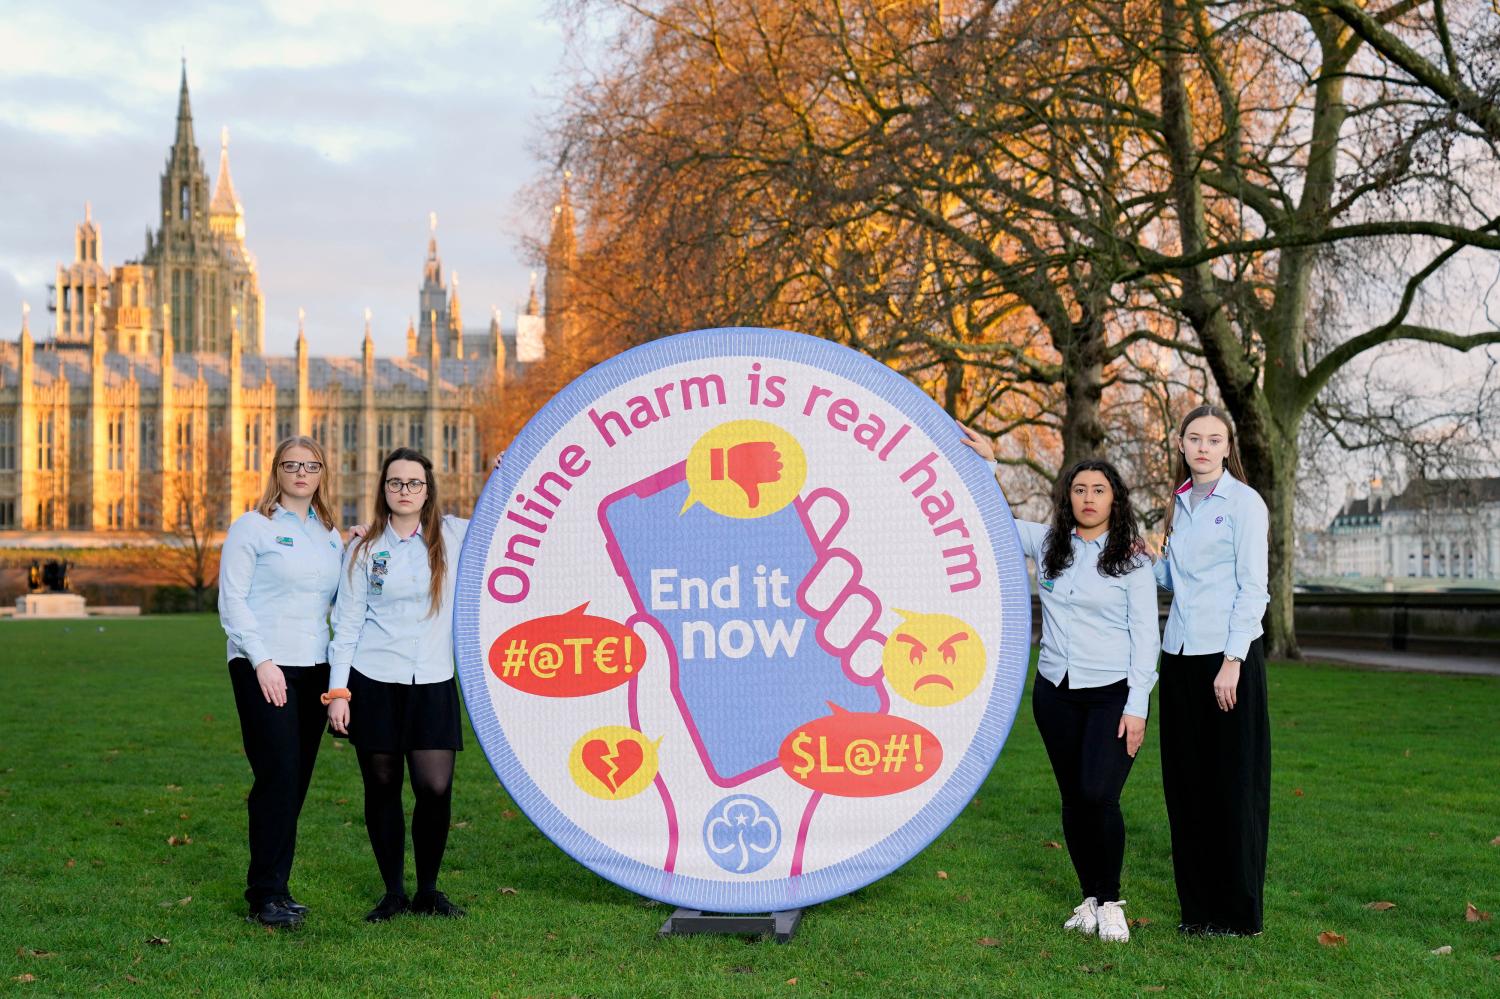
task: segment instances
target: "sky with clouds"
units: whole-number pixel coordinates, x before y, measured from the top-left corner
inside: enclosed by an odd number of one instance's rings
[[[484,327],[494,304],[508,329],[526,296],[531,268],[524,242],[547,217],[523,195],[550,171],[535,155],[542,120],[562,87],[563,33],[546,0],[433,0],[393,3],[347,0],[259,0],[231,5],[204,3],[87,2],[13,7],[0,26],[0,204],[0,336],[15,337],[23,301],[31,303],[33,335],[50,334],[49,289],[57,265],[72,260],[74,229],[90,201],[106,266],[138,258],[159,211],[160,179],[174,135],[181,60],[185,55],[196,138],[212,185],[217,171],[220,129],[228,126],[233,183],[244,208],[248,246],[257,258],[266,306],[266,350],[281,355],[293,350],[299,306],[304,309],[313,354],[354,354],[363,334],[363,309],[370,308],[378,353],[404,353],[406,320],[416,312],[430,214],[435,211],[445,272],[459,274],[466,327]]]

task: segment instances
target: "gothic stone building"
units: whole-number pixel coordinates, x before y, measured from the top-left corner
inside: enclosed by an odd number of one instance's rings
[[[17,341],[0,341],[0,531],[216,531],[253,504],[264,483],[274,442],[294,433],[310,434],[328,450],[334,510],[346,524],[370,517],[380,460],[392,447],[408,444],[432,456],[447,506],[467,511],[476,499],[491,461],[474,416],[475,408],[544,355],[543,331],[560,337],[561,284],[572,260],[549,260],[547,316],[540,315],[534,284],[518,358],[515,332],[502,332],[497,311],[486,330],[464,330],[456,278],[445,282],[435,236],[430,239],[419,296],[420,320],[407,326],[407,357],[376,358],[367,319],[362,353],[354,357],[312,357],[301,328],[294,357],[263,356],[263,305],[254,258],[245,247],[244,213],[231,182],[226,135],[211,197],[195,140],[184,71],[173,143],[162,178],[160,223],[140,259],[107,269],[100,259],[100,232],[88,213],[76,230],[73,264],[58,269],[53,305],[57,325],[50,341],[35,343],[26,314]],[[572,223],[565,194],[553,224]],[[572,250],[571,234],[554,234],[553,246]]]

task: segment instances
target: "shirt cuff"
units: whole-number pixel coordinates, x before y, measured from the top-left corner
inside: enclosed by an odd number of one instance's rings
[[[352,663],[330,663],[330,677],[328,687],[329,691],[341,688],[347,688]]]
[[[264,643],[259,641],[255,641],[245,645],[242,649],[253,669],[262,662],[273,659]]]
[[[1130,688],[1124,708],[1122,713],[1144,719],[1148,717],[1150,697],[1150,689],[1142,690]]]
[[[1248,655],[1249,647],[1257,635],[1250,635],[1231,632],[1228,637],[1224,652],[1225,656],[1232,657],[1243,661]]]

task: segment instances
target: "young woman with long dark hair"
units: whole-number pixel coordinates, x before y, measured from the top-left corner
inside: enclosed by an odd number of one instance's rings
[[[251,920],[270,926],[293,926],[302,922],[307,909],[291,897],[288,884],[295,846],[297,826],[321,740],[325,713],[319,700],[328,683],[328,612],[338,586],[342,548],[324,492],[326,464],[322,447],[311,437],[295,436],[281,441],[274,451],[265,488],[255,508],[238,517],[228,531],[220,556],[219,611],[228,640],[227,657],[245,753],[255,777],[247,801],[250,855],[245,895]]]
[[[1082,899],[1063,927],[1117,942],[1129,941],[1129,932],[1120,885],[1126,835],[1119,798],[1144,737],[1159,647],[1156,584],[1138,530],[1129,490],[1114,466],[1100,459],[1076,462],[1055,481],[1050,524],[1016,521],[1023,550],[1035,565],[1043,616],[1042,639],[1031,703],[1061,794],[1064,838],[1079,881]],[[969,447],[993,463],[993,447],[983,436],[963,426]]]
[[[1166,518],[1163,556],[1155,565],[1157,581],[1174,595],[1163,639],[1161,707],[1161,749],[1163,784],[1171,830],[1174,871],[1184,933],[1251,935],[1261,933],[1269,819],[1270,740],[1261,620],[1267,606],[1268,516],[1265,502],[1245,480],[1229,414],[1206,404],[1187,413],[1176,435],[1175,489]]]
[[[336,732],[348,735],[356,749],[364,786],[367,831],[386,892],[365,918],[378,923],[406,911],[450,917],[465,915],[436,885],[448,835],[455,753],[462,748],[461,722],[452,651],[452,600],[458,556],[469,521],[443,514],[432,464],[423,453],[404,447],[391,451],[382,465],[372,524],[350,547],[334,616],[334,638],[329,647],[328,722]],[[418,891],[409,899],[404,878],[406,823],[402,805],[403,763],[409,774],[415,798],[411,827]]]

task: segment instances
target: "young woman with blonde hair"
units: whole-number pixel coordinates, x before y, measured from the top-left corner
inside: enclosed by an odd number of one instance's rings
[[[1178,451],[1163,552],[1155,567],[1158,582],[1174,595],[1162,642],[1159,718],[1163,783],[1171,831],[1173,863],[1184,933],[1247,936],[1261,933],[1268,835],[1271,751],[1262,621],[1268,602],[1268,512],[1260,495],[1246,483],[1230,416],[1217,406],[1203,405],[1186,414],[1172,443]]]
[[[324,491],[327,467],[323,448],[311,437],[294,436],[281,441],[275,449],[266,486],[255,507],[235,520],[224,541],[219,571],[219,612],[228,640],[228,663],[245,753],[255,777],[247,801],[250,853],[245,897],[249,905],[248,919],[270,926],[293,926],[302,922],[307,910],[292,898],[288,883],[294,855],[298,817],[306,796],[325,721],[321,698],[327,686],[328,613],[339,584],[342,547]]]

